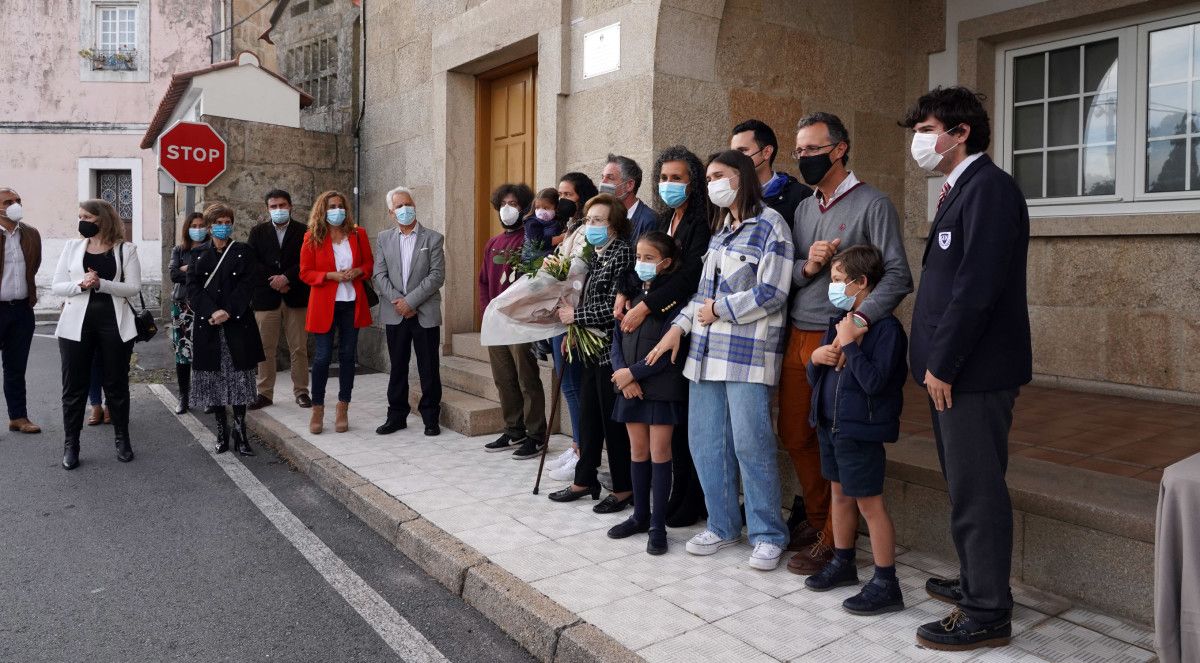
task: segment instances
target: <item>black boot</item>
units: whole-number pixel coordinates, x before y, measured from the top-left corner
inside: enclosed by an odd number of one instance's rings
[[[66,470],[73,470],[79,466],[80,441],[78,432],[67,435],[64,444],[64,454],[62,462],[62,467]]]
[[[245,419],[246,415],[246,406],[233,406],[233,416],[234,424],[232,432],[234,446],[234,450],[241,456],[254,456],[256,455],[249,445]]]
[[[665,528],[667,504],[672,485],[672,463],[667,461],[662,463],[652,463],[650,518],[650,527],[647,548],[647,552],[652,555],[661,555],[667,552],[667,541]]]
[[[175,411],[177,415],[186,414],[189,410],[189,406],[191,369],[190,364],[182,364],[176,363],[177,381],[180,393],[178,405]]]
[[[115,445],[117,452],[117,459],[121,462],[131,462],[134,458],[134,454],[131,447],[127,425],[125,426],[114,426],[115,430]]]
[[[214,448],[215,454],[220,454],[229,450],[229,445],[230,433],[225,406],[216,406],[213,411],[217,426],[217,443]]]
[[[794,496],[789,516],[786,523],[787,528],[789,532],[795,529],[800,523],[806,519],[806,511],[804,499],[799,495]]]

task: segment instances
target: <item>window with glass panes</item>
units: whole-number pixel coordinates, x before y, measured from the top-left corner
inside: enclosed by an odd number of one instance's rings
[[[104,6],[97,9],[98,16],[97,27],[98,34],[97,46],[101,51],[111,52],[123,49],[135,49],[137,45],[137,32],[136,7],[130,6]]]
[[[1149,32],[1147,69],[1145,179],[1145,191],[1150,192],[1172,192],[1200,190],[1200,65],[1197,61],[1200,56],[1200,25],[1191,24]]]
[[[1109,195],[1114,194],[1116,177],[1118,40],[1114,38],[1017,57],[1013,59],[1012,156],[1013,175],[1027,198],[1043,198]]]

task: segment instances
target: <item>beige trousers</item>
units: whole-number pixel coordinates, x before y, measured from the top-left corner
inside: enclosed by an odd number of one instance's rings
[[[307,333],[305,329],[306,308],[294,308],[282,303],[277,309],[266,311],[254,311],[266,359],[258,364],[257,375],[257,389],[259,393],[273,400],[276,377],[276,359],[279,336],[282,327],[290,352],[290,370],[293,387],[293,396],[308,394],[309,378],[309,370],[307,350]]]

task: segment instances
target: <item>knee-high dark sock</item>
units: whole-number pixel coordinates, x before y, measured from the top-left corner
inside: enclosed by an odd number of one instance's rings
[[[646,525],[649,521],[650,515],[651,461],[634,461],[630,463],[633,494],[634,511],[633,518],[639,525]]]
[[[665,530],[667,504],[672,485],[672,463],[669,461],[661,463],[652,463],[652,478],[651,482],[652,492],[650,526],[652,530]]]

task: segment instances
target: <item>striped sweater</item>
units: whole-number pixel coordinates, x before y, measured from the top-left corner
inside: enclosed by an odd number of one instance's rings
[[[778,382],[787,325],[785,307],[791,282],[794,252],[789,227],[778,213],[766,206],[757,218],[746,219],[734,230],[728,215],[723,226],[710,240],[698,291],[673,322],[692,338],[683,374],[690,380],[728,381],[758,383],[774,386]],[[707,297],[714,299],[718,320],[707,326],[695,322],[695,315]]]

